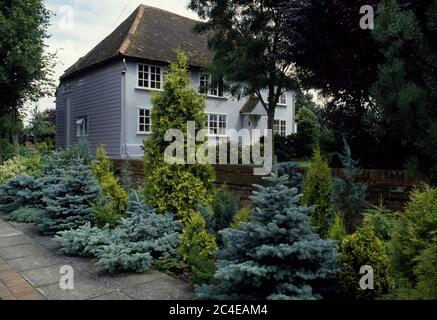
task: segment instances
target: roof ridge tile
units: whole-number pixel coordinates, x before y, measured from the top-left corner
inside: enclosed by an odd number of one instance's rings
[[[137,9],[137,15],[133,23],[130,28],[128,33],[122,44],[118,50],[119,54],[125,54],[126,50],[128,49],[131,42],[131,35],[135,34],[137,30],[142,18],[143,18],[145,10],[145,6],[144,5],[140,5]]]

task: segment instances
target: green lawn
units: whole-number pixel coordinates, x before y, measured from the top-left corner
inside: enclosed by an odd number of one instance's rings
[[[310,166],[310,160],[295,160],[298,165],[299,168],[309,168]]]

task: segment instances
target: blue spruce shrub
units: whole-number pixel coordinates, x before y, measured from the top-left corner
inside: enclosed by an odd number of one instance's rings
[[[167,213],[162,214],[142,201],[135,195],[134,199],[129,202],[127,214],[115,228],[111,229],[108,225],[103,228],[92,227],[89,222],[76,229],[59,232],[56,237],[61,246],[60,251],[68,255],[90,257],[97,257],[97,265],[110,272],[125,271],[143,272],[149,269],[154,263],[156,259],[170,259],[176,257],[179,244],[181,225],[173,214]]]
[[[47,181],[44,190],[44,196],[42,200],[45,206],[45,212],[37,217],[39,229],[41,233],[49,235],[55,234],[60,231],[75,229],[83,225],[87,222],[94,222],[95,218],[91,209],[93,203],[96,199],[100,191],[100,188],[96,180],[92,175],[90,166],[84,165],[80,159],[76,159],[69,168],[65,170],[63,176],[52,176],[48,177],[54,184]]]
[[[55,238],[60,244],[60,251],[65,254],[71,256],[92,257],[96,255],[100,247],[109,243],[110,229],[106,228],[100,229],[96,227],[92,227],[90,222],[87,222],[86,224],[74,230],[70,230],[58,232]]]
[[[22,204],[31,205],[39,203],[39,180],[27,175],[19,175],[9,180],[4,184],[0,186],[0,204],[3,205],[14,203]]]
[[[303,190],[304,184],[304,175],[300,172],[297,170],[298,166],[298,163],[294,162],[281,162],[277,164],[278,176],[281,177],[285,175],[289,175],[289,181],[287,185],[288,186],[292,188],[297,188],[299,191]]]
[[[319,235],[314,232],[308,220],[313,208],[298,205],[301,197],[296,188],[290,188],[286,186],[289,180],[287,175],[280,178],[273,176],[265,179],[272,185],[266,187],[260,186],[255,186],[258,190],[253,193],[251,200],[257,209],[251,216],[251,222],[241,222],[238,229],[226,229],[221,232],[225,245],[218,253],[217,270],[215,274],[215,284],[196,287],[197,297],[201,299],[239,299],[243,300],[286,299],[302,299],[309,300],[322,298],[322,292],[336,281],[336,275],[340,270],[337,263],[338,255],[336,249],[336,242],[329,240],[321,240]]]
[[[177,250],[179,243],[181,229],[181,225],[177,220],[175,215],[168,213],[160,213],[140,200],[137,195],[135,200],[130,202],[126,218],[122,218],[119,224],[110,234],[108,243],[99,247],[97,254],[98,261],[97,265],[106,269],[110,272],[121,271],[126,271],[143,272],[150,268],[155,260],[162,257],[168,258],[177,256]]]
[[[236,198],[226,185],[224,185],[217,190],[213,200],[213,208],[215,224],[215,229],[218,231],[229,227],[235,215],[239,210]]]
[[[34,223],[36,220],[36,216],[40,214],[41,214],[41,210],[39,209],[27,207],[20,207],[20,208],[10,213],[6,218],[9,221],[11,221],[19,223]]]
[[[346,226],[349,232],[354,232],[361,223],[363,213],[369,208],[369,204],[366,199],[366,194],[368,187],[366,183],[358,182],[357,177],[361,170],[357,161],[352,158],[351,150],[344,137],[343,139],[344,147],[342,154],[339,154],[339,158],[343,166],[343,178],[334,178],[335,187],[332,192],[331,198],[333,207],[336,212],[341,213],[346,223]]]
[[[238,213],[239,209],[236,197],[225,184],[216,190],[212,203],[211,210],[203,205],[199,205],[199,211],[205,220],[206,224],[207,231],[215,237],[218,238],[218,242],[220,242],[220,237],[218,234],[219,231],[229,227],[233,221],[235,215]]]

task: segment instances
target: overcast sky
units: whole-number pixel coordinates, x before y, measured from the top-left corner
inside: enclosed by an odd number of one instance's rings
[[[66,69],[91,50],[96,45],[109,34],[142,3],[146,5],[157,7],[169,11],[188,17],[196,19],[197,15],[193,12],[187,9],[188,0],[45,0],[46,7],[56,15],[52,19],[52,24],[49,30],[51,38],[47,40],[48,50],[51,52],[57,52],[58,57],[55,72],[55,77],[57,81]],[[49,98],[41,99],[38,104],[38,108],[42,110],[47,108],[54,107],[54,98]]]

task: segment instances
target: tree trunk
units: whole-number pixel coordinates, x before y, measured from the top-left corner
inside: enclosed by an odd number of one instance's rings
[[[19,150],[18,135],[15,130],[12,131],[12,135],[13,151],[14,155],[18,155],[19,154]]]
[[[272,139],[273,155],[274,157],[275,155],[275,143],[274,145],[275,139],[274,127],[275,113],[275,108],[271,108],[270,105],[268,110],[267,111],[268,120],[267,118],[268,127],[266,127],[270,130],[272,130],[272,136],[271,134]]]
[[[18,155],[19,153],[18,132],[17,134],[17,112],[15,109],[12,113],[12,123],[11,134],[13,147],[13,151],[14,155]]]
[[[4,164],[3,163],[3,148],[2,133],[0,128],[0,165]]]

